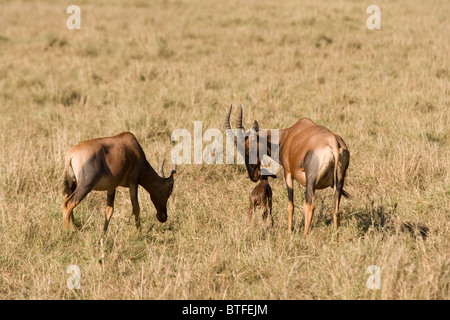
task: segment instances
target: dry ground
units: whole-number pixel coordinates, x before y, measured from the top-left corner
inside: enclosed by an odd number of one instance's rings
[[[449,299],[450,265],[450,100],[449,96],[450,8],[448,1],[379,1],[383,29],[371,31],[366,26],[368,1],[202,1],[182,0],[76,1],[82,12],[81,30],[71,32],[66,27],[68,1],[1,1],[0,10],[0,298],[13,299]],[[302,239],[304,187],[295,186],[295,233],[287,235],[287,196],[282,175],[273,182],[275,227],[265,231],[258,218],[246,225],[245,220],[249,194],[253,187],[242,165],[187,165],[169,202],[169,219],[164,225],[157,222],[149,196],[140,188],[143,229],[140,234],[134,228],[128,191],[120,188],[116,197],[116,208],[102,251],[98,244],[102,233],[106,193],[93,192],[75,211],[76,222],[85,229],[69,235],[62,231],[62,180],[64,151],[81,140],[131,131],[138,137],[153,167],[171,151],[170,134],[179,127],[193,132],[193,121],[203,120],[203,128],[223,128],[223,120],[229,103],[244,104],[244,125],[248,126],[257,118],[262,128],[285,128],[305,116],[343,136],[352,154],[345,188],[354,198],[343,201],[340,243],[334,241],[332,223],[332,189],[317,192],[316,213],[309,239]],[[81,290],[69,290],[66,285],[68,265],[81,266]],[[381,290],[369,290],[366,285],[368,265],[381,267]]]

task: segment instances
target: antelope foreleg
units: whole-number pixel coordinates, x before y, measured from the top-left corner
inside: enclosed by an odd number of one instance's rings
[[[294,195],[293,188],[293,181],[291,173],[287,173],[285,177],[288,195],[288,232],[290,233],[292,230],[293,215],[294,207],[293,199]]]
[[[133,212],[132,212],[135,218],[135,224],[137,229],[140,230],[141,225],[140,224],[140,209],[138,199],[138,185],[131,185],[130,188],[130,196],[132,204]]]

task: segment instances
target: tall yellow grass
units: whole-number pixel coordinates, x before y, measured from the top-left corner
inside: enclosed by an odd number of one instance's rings
[[[448,1],[377,1],[381,9],[382,30],[367,30],[367,3],[359,1],[225,1],[171,0],[81,1],[81,30],[68,30],[66,25],[68,1],[2,1],[0,13],[0,298],[14,299],[448,299],[450,275],[450,97],[449,92],[450,8]],[[316,192],[316,213],[308,240],[302,239],[304,187],[295,186],[295,233],[287,235],[287,196],[282,175],[272,182],[275,227],[265,230],[256,216],[252,223],[245,223],[249,194],[254,186],[247,177],[244,165],[186,165],[170,200],[168,222],[159,224],[148,194],[140,189],[143,230],[139,234],[134,227],[128,190],[118,188],[115,211],[102,249],[100,245],[106,200],[104,193],[92,192],[75,210],[75,221],[84,231],[66,235],[62,230],[62,189],[63,155],[68,148],[81,140],[131,131],[136,135],[154,167],[162,156],[170,157],[172,131],[180,127],[193,131],[193,121],[203,121],[203,130],[223,127],[223,120],[229,103],[243,104],[246,128],[256,119],[263,128],[285,128],[305,116],[343,136],[350,150],[351,159],[345,186],[353,198],[343,201],[339,244],[333,241],[331,189]],[[68,265],[78,265],[81,270],[81,290],[71,290],[66,286]],[[369,290],[366,284],[370,264],[381,268],[381,290]]]

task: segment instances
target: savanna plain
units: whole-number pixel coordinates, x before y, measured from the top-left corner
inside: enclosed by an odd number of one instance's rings
[[[369,30],[366,25],[368,1],[203,1],[193,0],[115,1],[0,1],[0,297],[4,299],[448,299],[450,278],[450,99],[449,91],[450,11],[449,1],[377,1],[381,11],[381,30]],[[248,196],[255,185],[248,178],[244,165],[185,164],[168,203],[168,221],[159,224],[149,195],[140,187],[142,229],[139,233],[134,226],[128,189],[117,189],[115,209],[107,234],[103,236],[106,192],[92,192],[74,211],[75,222],[82,230],[75,233],[62,231],[62,186],[65,151],[80,141],[130,131],[136,135],[154,169],[166,157],[166,176],[171,168],[172,132],[183,127],[193,134],[194,121],[202,121],[202,129],[217,128],[224,133],[224,118],[230,104],[244,106],[244,126],[248,129],[256,118],[262,128],[287,128],[304,116],[342,136],[351,154],[345,189],[353,198],[342,200],[339,242],[335,241],[332,219],[333,207],[332,189],[316,191],[316,211],[308,238],[303,238],[303,215],[304,187],[294,185],[294,231],[287,233],[287,193],[281,169],[276,180],[272,180],[274,227],[265,228],[258,213],[247,223]],[[81,8],[81,30],[68,30],[66,8],[73,3]],[[366,271],[371,264],[380,267],[380,290],[368,289]],[[70,290],[67,285],[69,265],[80,266],[82,288]]]

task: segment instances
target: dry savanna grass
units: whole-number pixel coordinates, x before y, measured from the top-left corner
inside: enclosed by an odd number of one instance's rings
[[[6,299],[449,299],[450,274],[450,97],[449,93],[450,11],[449,1],[380,1],[382,30],[368,30],[366,8],[373,2],[355,1],[216,1],[178,0],[76,1],[81,10],[81,30],[68,30],[66,25],[68,1],[5,1],[0,7],[0,297]],[[244,125],[248,128],[256,118],[262,128],[285,128],[305,116],[343,136],[352,154],[345,187],[353,198],[342,200],[340,242],[335,243],[332,222],[332,189],[316,191],[316,212],[308,239],[302,239],[304,187],[295,186],[294,233],[287,234],[287,195],[281,170],[272,182],[274,227],[265,229],[259,216],[245,224],[249,194],[254,186],[242,165],[181,165],[185,169],[169,201],[168,222],[159,224],[148,194],[139,189],[143,230],[137,233],[131,214],[131,204],[127,189],[117,189],[115,212],[101,248],[106,193],[93,191],[75,210],[75,222],[84,229],[75,233],[62,232],[62,191],[63,155],[68,148],[82,140],[130,131],[136,135],[154,168],[165,155],[168,173],[172,147],[171,134],[176,128],[186,128],[193,134],[194,120],[203,122],[203,130],[222,127],[229,103],[244,105]],[[366,269],[373,264],[380,268],[381,290],[368,290]],[[81,290],[67,288],[68,266],[79,265],[81,272]]]

